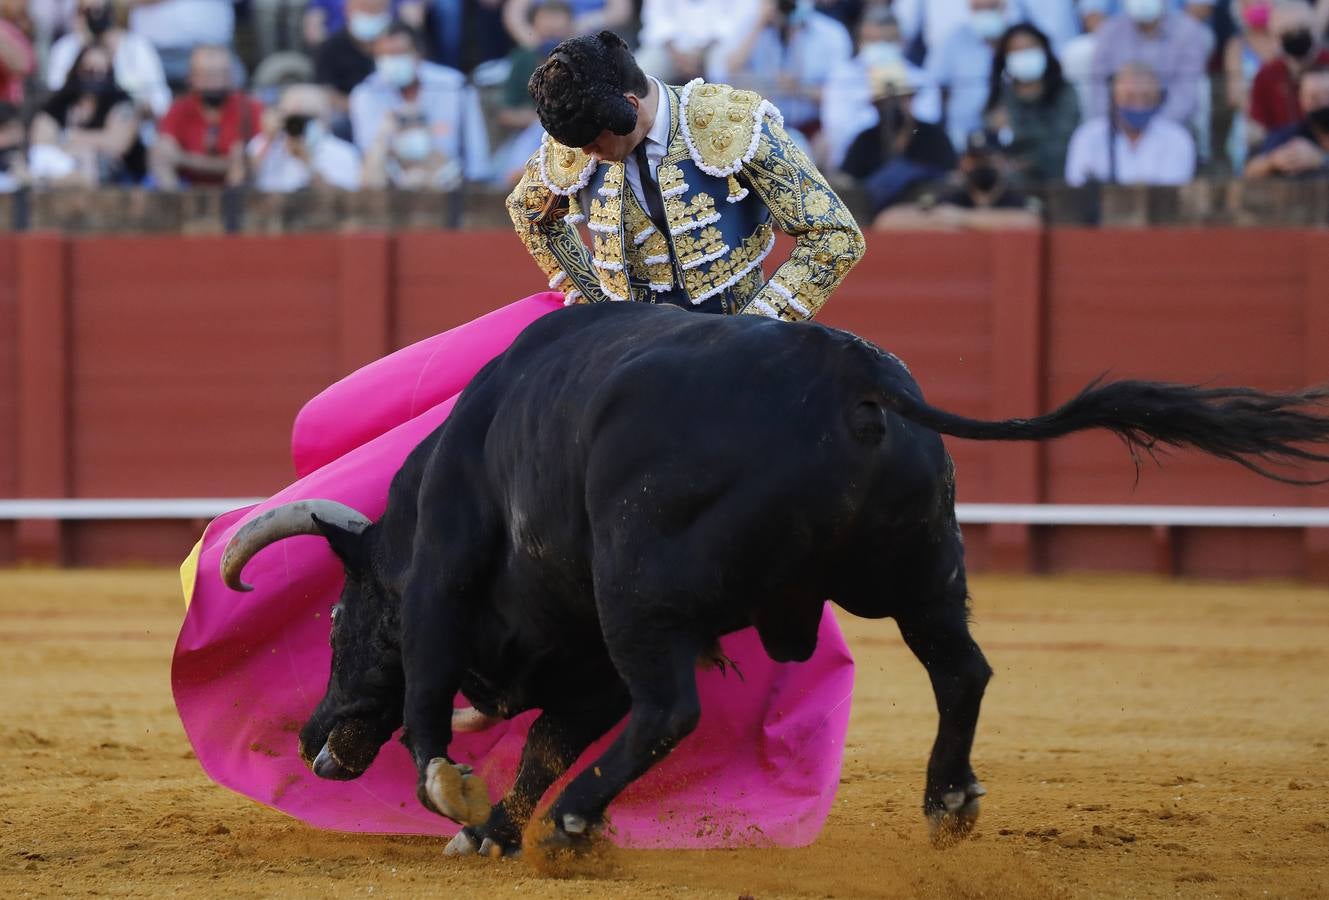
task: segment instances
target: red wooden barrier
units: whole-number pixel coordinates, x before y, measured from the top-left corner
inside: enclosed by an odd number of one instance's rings
[[[386,351],[463,322],[543,286],[541,274],[506,232],[407,233],[236,238],[67,238],[56,235],[0,236],[0,497],[143,497],[256,495],[273,491],[291,478],[287,449],[290,423],[302,403],[320,388]],[[1100,372],[1176,380],[1240,382],[1281,389],[1329,379],[1329,233],[1301,231],[1067,231],[871,235],[869,254],[829,304],[822,321],[855,331],[895,351],[909,364],[933,402],[971,416],[1027,416],[1060,402]],[[1165,473],[1147,465],[1137,486],[1128,456],[1112,437],[1092,434],[1042,446],[952,442],[961,501],[1329,505],[1329,493],[1272,485],[1233,466],[1191,455],[1171,460]],[[965,529],[975,566],[1024,569],[1127,568],[1201,574],[1313,575],[1329,581],[1329,535],[1323,531],[989,527]],[[189,548],[198,523],[0,523],[0,562],[26,558],[88,563],[174,560]]]

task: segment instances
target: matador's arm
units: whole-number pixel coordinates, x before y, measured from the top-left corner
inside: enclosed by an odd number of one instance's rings
[[[549,280],[550,288],[563,291],[566,303],[602,302],[605,298],[601,291],[587,250],[568,215],[569,203],[568,197],[555,192],[545,182],[540,167],[541,151],[532,156],[527,164],[522,178],[506,200],[506,207],[521,241]]]
[[[769,117],[764,120],[756,152],[742,167],[741,177],[769,208],[776,226],[796,239],[795,249],[742,312],[793,321],[813,318],[864,253],[865,241],[851,214],[803,151],[790,139],[779,122]]]

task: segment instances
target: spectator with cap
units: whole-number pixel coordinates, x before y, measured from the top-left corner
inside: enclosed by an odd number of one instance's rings
[[[28,36],[15,20],[15,16],[4,7],[0,7],[0,102],[7,102],[21,107],[24,99],[24,81],[33,70],[35,63],[34,49]]]
[[[871,75],[872,71],[898,65],[905,67],[911,84],[925,85],[926,77],[922,70],[907,61],[905,57],[902,34],[897,20],[890,7],[884,4],[874,4],[866,9],[856,31],[857,52],[854,57],[835,67],[828,76],[821,106],[822,144],[826,165],[839,170],[850,145],[859,134],[877,124],[878,112],[874,105]]]
[[[26,187],[29,179],[27,165],[26,138],[22,117],[18,107],[7,101],[0,101],[0,193],[11,193]]]
[[[1077,187],[1091,181],[1127,184],[1177,185],[1189,182],[1195,174],[1196,158],[1194,140],[1184,126],[1162,114],[1162,89],[1157,74],[1145,63],[1131,62],[1116,70],[1113,81],[1111,116],[1099,116],[1083,123],[1074,133],[1067,154],[1065,182]]]
[[[35,117],[31,129],[32,146],[58,149],[74,162],[66,181],[88,187],[116,184],[138,184],[146,175],[146,150],[139,136],[140,119],[133,98],[119,85],[113,72],[111,53],[98,42],[85,47],[76,57],[61,88],[47,100]]]
[[[1123,0],[1124,13],[1109,19],[1098,29],[1092,72],[1092,115],[1099,117],[1108,115],[1110,81],[1112,74],[1127,63],[1144,63],[1159,79],[1163,99],[1159,115],[1177,123],[1189,126],[1198,108],[1201,89],[1207,90],[1206,65],[1212,37],[1205,28],[1185,13],[1168,9],[1164,0]]]
[[[1067,144],[1079,123],[1080,111],[1076,93],[1063,77],[1060,65],[1047,36],[1032,24],[1018,24],[1008,29],[997,43],[989,85],[989,94],[985,109],[988,126],[1006,137],[1016,180],[1026,183],[1058,182],[1064,175]]]
[[[1329,177],[1329,68],[1322,68],[1303,73],[1299,88],[1299,107],[1305,111],[1300,122],[1271,135],[1257,154],[1248,163],[1245,170],[1246,177],[1257,178],[1276,176],[1292,178]]]
[[[164,115],[170,106],[172,98],[160,57],[151,43],[145,38],[122,27],[116,19],[116,11],[112,0],[78,0],[78,16],[74,28],[61,37],[51,46],[46,63],[46,85],[53,92],[64,86],[75,59],[84,48],[95,41],[109,50],[113,57],[115,82],[132,97],[141,114],[154,119]]]
[[[477,94],[458,70],[423,61],[414,32],[404,24],[396,21],[374,42],[375,72],[351,92],[350,111],[354,141],[365,156],[367,181],[370,159],[390,159],[383,151],[390,146],[398,159],[412,163],[440,156],[468,180],[485,180],[490,170],[487,130]]]
[[[261,129],[263,106],[235,86],[231,54],[227,47],[205,46],[196,47],[191,56],[189,74],[189,92],[176,100],[158,126],[158,137],[150,152],[150,164],[154,183],[161,189],[175,189],[183,185],[213,186],[242,184],[246,176],[245,146]]]
[[[820,110],[824,87],[832,70],[853,56],[853,45],[849,33],[839,21],[818,11],[813,0],[760,0],[756,12],[729,43],[713,53],[707,67],[707,81],[728,83],[761,94],[783,112],[786,128],[799,134],[806,147],[820,127]]]
[[[903,229],[928,228],[951,229],[991,229],[1036,228],[1042,224],[1041,208],[1037,200],[1022,193],[1011,184],[1009,163],[1001,143],[992,132],[980,131],[970,135],[959,164],[960,183],[937,196],[925,195],[916,204],[893,207],[877,218],[876,227]]]
[[[265,112],[263,131],[252,140],[248,147],[255,188],[263,192],[290,192],[308,188],[330,187],[350,191],[358,190],[361,185],[361,157],[354,145],[333,135],[330,130],[331,110],[326,88],[316,85],[305,84],[288,86],[282,93],[275,108]]]
[[[642,69],[668,83],[681,84],[705,74],[707,59],[716,48],[730,46],[737,37],[737,29],[755,16],[758,0],[644,0],[641,13],[642,27],[639,39],[640,45],[635,55]]]
[[[1313,10],[1302,0],[1281,0],[1270,11],[1270,29],[1279,41],[1281,52],[1259,69],[1252,84],[1249,111],[1250,121],[1259,128],[1253,130],[1253,138],[1260,141],[1264,136],[1299,124],[1305,114],[1299,103],[1299,82],[1303,73],[1313,68],[1329,65],[1329,50],[1323,46],[1322,37],[1315,32]]]
[[[174,85],[182,84],[189,78],[193,49],[200,46],[230,47],[234,34],[235,17],[232,0],[130,0],[132,7],[129,20],[129,30],[150,42],[158,52],[168,83]]]
[[[920,82],[902,60],[873,66],[869,73],[872,97],[877,120],[864,129],[849,146],[841,166],[842,172],[856,179],[869,201],[874,216],[893,204],[909,201],[955,168],[956,156],[952,143],[944,130],[934,124],[915,120],[911,106]]]
[[[969,133],[982,128],[983,111],[989,92],[988,88],[995,44],[1007,28],[1006,0],[969,0],[969,17],[953,30],[945,43],[929,52],[926,67],[930,85],[917,102],[915,113],[918,117],[943,124],[957,150],[964,148]]]

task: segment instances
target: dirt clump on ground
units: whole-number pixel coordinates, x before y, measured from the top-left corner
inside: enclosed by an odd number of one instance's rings
[[[1329,590],[1282,585],[1169,583],[1134,577],[974,578],[975,633],[995,669],[973,754],[976,769],[990,792],[973,838],[944,852],[931,849],[919,808],[926,759],[937,715],[927,679],[891,623],[841,619],[858,663],[857,687],[840,792],[820,838],[809,848],[692,852],[611,851],[595,870],[557,879],[544,877],[519,860],[445,859],[442,839],[323,833],[213,785],[200,770],[176,717],[169,686],[169,658],[183,609],[174,572],[19,572],[0,573],[0,888],[10,895],[372,896],[793,898],[1300,897],[1329,896],[1329,767]]]

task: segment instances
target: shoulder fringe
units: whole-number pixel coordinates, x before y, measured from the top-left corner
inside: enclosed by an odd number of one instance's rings
[[[599,164],[594,158],[587,156],[587,163],[578,176],[574,183],[568,186],[561,186],[552,179],[549,173],[547,156],[552,139],[547,134],[541,143],[538,158],[538,167],[541,180],[548,189],[559,196],[569,197],[578,193],[589,184],[590,178]]]
[[[763,122],[768,119],[783,127],[783,117],[776,107],[764,98],[757,107],[753,117],[751,138],[744,153],[730,164],[722,167],[710,165],[704,162],[693,138],[687,116],[687,107],[693,90],[706,82],[702,78],[696,78],[686,84],[681,92],[680,107],[681,130],[691,158],[703,172],[716,177],[726,177],[737,172],[754,157],[759,143]]]

